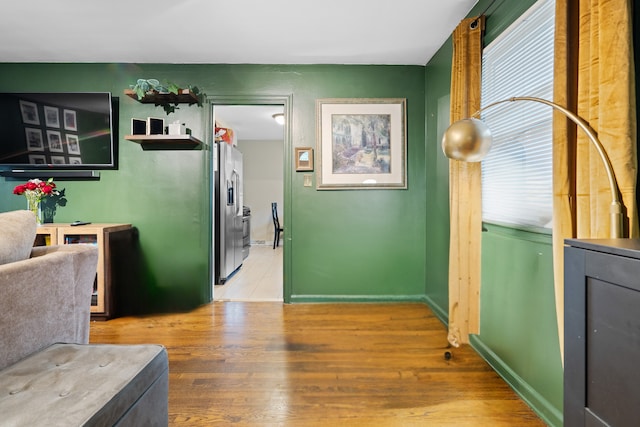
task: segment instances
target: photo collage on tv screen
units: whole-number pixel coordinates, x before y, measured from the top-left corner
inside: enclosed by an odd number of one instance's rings
[[[41,104],[25,100],[20,100],[20,109],[24,126],[29,163],[37,165],[65,165],[82,164],[81,154],[78,133],[78,126],[76,110]]]

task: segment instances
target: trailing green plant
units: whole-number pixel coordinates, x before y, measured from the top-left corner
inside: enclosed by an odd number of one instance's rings
[[[205,94],[200,92],[199,88],[196,86],[188,85],[188,89],[196,96],[196,104],[200,107],[204,106],[203,105]],[[170,103],[163,104],[163,108],[167,115],[173,112],[177,109],[179,109],[179,103],[176,102],[172,104]],[[179,87],[177,90],[178,92],[171,92],[174,93],[179,93]]]
[[[165,93],[172,93],[179,96],[180,91],[180,87],[173,83],[169,82],[165,85],[160,84],[159,80],[155,79],[138,79],[135,85],[130,85],[130,87],[136,94],[140,101],[144,96],[150,92]],[[188,85],[188,89],[195,95],[197,100],[196,103],[199,107],[202,107],[204,102],[205,94],[200,91],[197,86]],[[171,103],[167,102],[161,104],[167,115],[174,112],[179,108],[179,102]]]
[[[179,87],[175,84],[161,85],[157,79],[138,79],[135,85],[130,85],[130,87],[136,94],[139,100],[141,99],[149,92],[155,91],[159,93],[171,93],[178,94]]]
[[[200,92],[199,88],[196,86],[189,85],[188,88],[192,93],[196,96],[197,100],[196,104],[200,107],[204,106],[203,105],[204,99],[206,95],[204,93]]]

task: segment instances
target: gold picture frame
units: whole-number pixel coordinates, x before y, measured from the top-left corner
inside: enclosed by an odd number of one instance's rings
[[[316,123],[318,162],[316,189],[321,190],[362,189],[407,189],[406,126],[406,98],[334,98],[316,100]]]
[[[296,171],[313,171],[314,167],[313,148],[309,147],[295,147],[295,165]]]

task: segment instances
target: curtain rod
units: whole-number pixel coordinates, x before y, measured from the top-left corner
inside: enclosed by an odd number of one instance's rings
[[[499,0],[492,0],[490,4],[479,14],[477,18],[473,20],[470,24],[470,28],[474,30],[477,26],[478,21],[480,17],[486,14],[486,12]],[[504,0],[501,0],[500,4],[497,6],[500,6]]]

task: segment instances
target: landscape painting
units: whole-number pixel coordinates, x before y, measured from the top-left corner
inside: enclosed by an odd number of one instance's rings
[[[348,99],[318,99],[316,103],[317,125],[317,150],[319,154],[319,167],[317,183],[317,189],[406,189],[406,100],[395,98],[380,98]]]
[[[389,173],[391,161],[390,144],[390,124],[391,118],[389,114],[377,115],[349,115],[337,114],[332,116],[332,153],[333,173],[340,174],[372,174]]]

